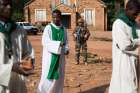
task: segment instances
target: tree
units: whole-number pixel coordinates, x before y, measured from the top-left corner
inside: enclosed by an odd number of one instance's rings
[[[16,21],[24,21],[24,12],[23,11],[25,3],[26,3],[30,0],[13,0],[13,13],[12,18]]]
[[[107,29],[110,30],[112,29],[112,25],[117,15],[120,11],[123,7],[124,9],[124,1],[122,0],[103,0],[105,3],[107,7],[107,21],[108,19],[107,25]]]

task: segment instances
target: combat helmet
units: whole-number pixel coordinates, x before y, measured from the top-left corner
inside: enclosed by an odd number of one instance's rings
[[[77,22],[78,23],[84,23],[84,19],[83,18],[79,18]]]

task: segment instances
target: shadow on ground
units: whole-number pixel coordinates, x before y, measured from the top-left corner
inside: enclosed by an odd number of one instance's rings
[[[96,54],[88,53],[87,59],[88,57],[88,62],[89,64],[100,63],[111,63],[112,61],[112,59],[111,58],[107,58],[99,56]]]
[[[104,37],[95,37],[91,40],[102,41],[112,42],[112,39]]]
[[[104,85],[90,89],[85,91],[79,93],[106,93],[107,89],[109,86],[109,84],[105,85]]]

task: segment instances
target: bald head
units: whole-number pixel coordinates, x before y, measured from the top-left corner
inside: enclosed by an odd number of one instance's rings
[[[137,0],[129,0],[126,5],[126,14],[127,14],[129,18],[134,19],[135,19],[138,14],[140,11],[140,2]]]
[[[12,0],[0,0],[0,20],[4,21],[8,20],[11,16],[11,10],[12,4]]]

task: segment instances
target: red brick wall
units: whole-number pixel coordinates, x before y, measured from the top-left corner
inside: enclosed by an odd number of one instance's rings
[[[57,8],[60,9],[62,13],[70,13],[71,15],[71,29],[74,29],[76,25],[76,15],[73,9],[67,6],[61,5]],[[65,7],[65,8],[64,9],[64,7]]]
[[[91,27],[92,29],[97,30],[104,30],[105,27],[104,26],[106,22],[105,23],[104,12],[104,8],[101,4],[101,3],[95,0],[81,0],[80,3],[79,8],[78,6],[78,10],[80,13],[84,12],[84,8],[94,9],[95,7],[95,27]]]
[[[50,19],[50,15],[47,14],[50,14],[50,10],[51,12],[50,7],[50,2],[46,2],[46,0],[37,0],[33,1],[30,5],[26,6],[24,11],[27,11],[27,7],[29,7],[30,13],[31,17],[30,15],[31,23],[35,23],[35,9],[46,9],[47,21],[48,21],[52,20]],[[24,19],[27,21],[27,18]]]
[[[91,27],[92,31],[93,29],[96,30],[104,30],[105,26],[106,21],[105,23],[104,13],[105,11],[104,12],[104,8],[101,4],[101,3],[95,0],[79,0],[80,2],[80,6],[79,4],[78,11],[79,13],[83,13],[85,8],[87,8],[94,9],[95,7],[95,15],[96,13],[95,18],[96,20],[95,27]],[[28,8],[26,7],[29,7],[30,13],[30,18],[26,18],[26,22],[29,19],[31,19],[30,21],[32,22],[30,23],[35,23],[35,9],[46,9],[47,11],[47,21],[51,21],[51,12],[50,8],[51,0],[36,0],[34,1],[27,6],[26,5],[25,10],[26,12]],[[71,6],[71,8],[68,6],[63,5],[59,5],[58,8],[59,9],[63,12],[61,13],[70,13],[71,15],[71,29],[74,29],[76,25],[76,15],[74,11],[74,8],[73,10]],[[70,0],[73,1],[71,4],[75,4],[74,3],[75,0]],[[59,1],[58,4],[60,3]]]

